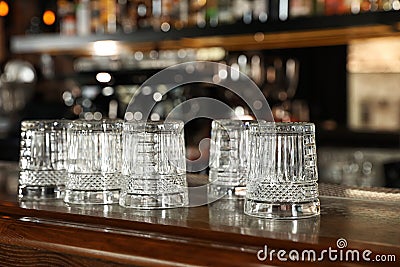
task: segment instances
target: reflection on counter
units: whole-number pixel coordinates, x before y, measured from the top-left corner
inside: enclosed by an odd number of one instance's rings
[[[18,190],[19,169],[17,164],[13,162],[4,162],[0,161],[0,197],[4,199],[16,199],[16,197]]]
[[[261,230],[269,233],[269,237],[286,240],[292,240],[298,242],[307,242],[316,243],[318,240],[318,236],[320,225],[320,216],[298,220],[268,220],[245,215],[243,209],[244,199],[223,198],[209,205],[209,217],[212,229],[219,230],[221,225],[227,225],[233,227],[241,227],[241,233],[248,235],[256,235]]]
[[[112,205],[83,205],[67,204],[60,200],[44,200],[40,201],[33,200],[19,201],[20,207],[27,209],[45,210],[65,213],[101,217],[117,218],[127,220],[139,220],[146,223],[161,224],[167,225],[172,224],[186,226],[185,222],[188,216],[188,208],[166,209],[144,210],[125,208],[116,204]]]
[[[204,229],[209,227],[213,230],[222,232],[228,230],[233,233],[286,240],[309,243],[317,243],[320,226],[320,216],[299,220],[267,220],[245,215],[243,211],[244,199],[222,199],[208,205],[204,205],[200,207],[150,210],[127,209],[117,205],[68,205],[59,200],[49,201],[21,201],[19,204],[21,208],[90,216],[119,219],[135,222],[139,222],[152,224],[171,225],[189,227],[199,226]],[[24,220],[51,224],[56,225],[63,225],[64,221],[54,220],[49,221],[26,217]],[[81,227],[79,223],[69,223],[70,226]]]
[[[198,234],[207,229],[221,234],[227,232],[232,235],[259,237],[313,244],[319,244],[321,236],[337,238],[342,234],[348,239],[381,242],[398,246],[399,235],[391,230],[399,225],[398,206],[400,195],[400,189],[372,188],[368,189],[338,185],[320,184],[321,216],[299,220],[268,220],[245,215],[243,211],[243,199],[222,199],[211,204],[190,208],[182,208],[158,210],[144,210],[126,209],[117,205],[95,205],[67,206],[62,201],[46,202],[28,201],[19,203],[21,208],[46,211],[51,220],[41,219],[34,217],[25,217],[24,220],[53,225],[66,225],[78,228],[89,226],[95,228],[104,223],[110,224],[106,231],[112,232],[115,225],[122,224],[127,227],[125,231],[118,233],[136,234],[154,224],[166,226],[181,226],[183,235],[187,234],[186,230],[195,228]],[[374,229],[387,230],[386,234],[378,235],[370,232],[366,233],[364,229]],[[161,239],[167,236],[165,234],[147,233],[146,236],[155,235]],[[347,220],[345,227],[337,227],[346,218],[352,218]],[[381,229],[383,223],[391,228]],[[377,219],[377,212],[382,216]],[[121,227],[116,230],[121,232]],[[107,217],[107,221],[101,219]]]

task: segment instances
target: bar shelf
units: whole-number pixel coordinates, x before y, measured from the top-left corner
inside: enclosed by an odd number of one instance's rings
[[[157,31],[150,29],[141,29],[129,34],[114,34],[79,36],[63,36],[57,33],[19,36],[11,37],[10,49],[13,54],[38,53],[61,54],[91,54],[91,44],[98,41],[115,41],[127,50],[137,50],[146,51],[154,49],[163,50],[185,48],[222,47],[230,51],[242,50],[313,47],[339,45],[347,44],[351,39],[391,36],[399,36],[400,22],[399,11],[389,11],[385,12],[373,12],[354,15],[340,15],[292,18],[286,21],[269,21],[265,23],[255,22],[250,24],[240,23],[201,28],[193,27],[180,30],[173,29],[167,32]]]

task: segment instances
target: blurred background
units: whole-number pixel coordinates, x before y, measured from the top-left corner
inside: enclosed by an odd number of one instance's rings
[[[346,185],[400,187],[400,23],[400,0],[233,0],[38,0],[6,0],[0,3],[0,161],[17,162],[19,158],[19,129],[21,120],[53,118],[81,119],[123,118],[127,105],[140,85],[159,70],[178,63],[196,60],[205,60],[223,63],[243,72],[252,78],[268,100],[276,121],[310,121],[316,124],[317,143],[319,160],[320,181]],[[157,98],[166,88],[161,83],[154,94],[158,102],[152,113],[152,119],[163,119],[174,106],[191,98],[202,96],[218,99],[232,107],[238,116],[251,119],[252,114],[239,98],[224,88],[207,84],[192,84],[176,88],[161,98]],[[210,119],[196,119],[184,126],[189,156],[195,158],[200,155],[198,148],[199,142],[210,135]]]

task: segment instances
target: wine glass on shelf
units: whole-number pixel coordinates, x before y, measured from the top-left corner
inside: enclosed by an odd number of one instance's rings
[[[281,57],[276,57],[271,61],[266,61],[266,77],[263,88],[263,92],[272,103],[272,112],[276,121],[286,122],[299,120],[301,119],[293,117],[293,97],[295,96],[297,89],[299,77],[299,60],[292,58],[285,59]]]

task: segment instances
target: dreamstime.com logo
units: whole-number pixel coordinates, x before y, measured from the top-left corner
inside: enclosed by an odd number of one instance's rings
[[[273,261],[275,258],[282,262],[289,261],[312,261],[312,262],[328,260],[334,262],[396,262],[396,255],[390,254],[374,254],[371,250],[367,249],[361,251],[354,249],[346,249],[347,245],[347,240],[343,238],[339,238],[336,243],[336,248],[329,247],[319,252],[311,249],[297,250],[294,249],[289,251],[281,249],[282,250],[277,250],[273,249],[269,250],[267,245],[262,249],[257,252],[257,257],[259,261]]]

